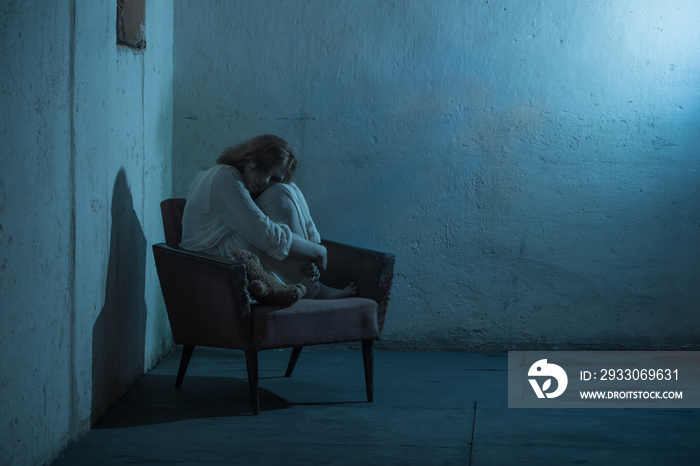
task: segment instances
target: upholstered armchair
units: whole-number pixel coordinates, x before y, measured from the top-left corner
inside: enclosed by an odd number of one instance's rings
[[[328,286],[342,288],[353,280],[358,286],[359,296],[333,300],[303,299],[288,307],[256,304],[249,299],[246,289],[247,283],[245,265],[237,261],[181,249],[182,219],[186,199],[168,199],[161,203],[166,242],[153,245],[156,266],[175,343],[184,346],[175,385],[180,388],[195,347],[202,346],[243,350],[245,354],[253,414],[259,414],[258,351],[281,348],[293,348],[285,376],[289,377],[304,346],[360,341],[362,347],[367,397],[368,402],[373,402],[373,342],[381,338],[393,276],[394,256],[325,240],[321,241],[328,250],[328,269],[323,272],[321,281]]]

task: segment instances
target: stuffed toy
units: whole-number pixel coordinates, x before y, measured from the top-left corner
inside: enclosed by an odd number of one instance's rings
[[[264,270],[257,255],[249,251],[240,249],[235,251],[231,254],[232,258],[246,264],[246,275],[248,280],[248,284],[247,288],[250,296],[261,304],[290,306],[295,303],[305,295],[306,289],[302,284],[288,285],[283,283],[275,276]]]

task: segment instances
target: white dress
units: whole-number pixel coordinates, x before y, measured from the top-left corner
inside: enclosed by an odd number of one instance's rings
[[[258,255],[265,269],[278,276],[282,282],[292,284],[301,282],[314,288],[298,271],[306,260],[287,258],[292,244],[292,231],[308,240],[320,243],[320,236],[310,215],[308,206],[302,193],[294,183],[276,183],[269,187],[254,201],[245,185],[243,176],[235,167],[219,164],[198,174],[190,186],[182,222],[182,248],[227,257],[236,249],[246,249]]]

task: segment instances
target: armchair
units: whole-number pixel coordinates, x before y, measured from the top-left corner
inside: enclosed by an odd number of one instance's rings
[[[290,377],[304,346],[358,341],[362,344],[367,400],[373,402],[373,342],[380,339],[384,323],[393,276],[394,256],[326,240],[322,241],[328,252],[328,268],[322,276],[323,284],[334,287],[343,287],[352,280],[357,284],[360,296],[335,300],[303,299],[288,307],[255,304],[250,302],[246,289],[247,282],[244,264],[230,259],[181,249],[182,217],[186,200],[173,198],[161,203],[166,242],[152,245],[156,266],[175,343],[184,346],[175,385],[180,388],[195,346],[201,346],[244,350],[245,354],[252,410],[254,414],[259,414],[258,351],[279,348],[293,348],[285,376]]]

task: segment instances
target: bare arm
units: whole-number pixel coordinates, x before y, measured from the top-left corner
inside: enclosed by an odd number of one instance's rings
[[[292,233],[292,242],[290,250],[290,255],[296,257],[302,257],[310,259],[318,264],[321,268],[325,270],[327,266],[327,252],[325,247],[320,244],[305,239],[296,233]]]

